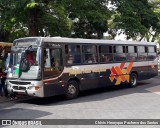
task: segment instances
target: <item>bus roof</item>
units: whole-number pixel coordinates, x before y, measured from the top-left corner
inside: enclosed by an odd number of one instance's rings
[[[25,37],[27,38],[22,38],[15,40],[15,41],[23,39],[23,40],[26,39],[32,38],[33,40],[33,38],[42,39],[44,43],[45,42],[51,42],[66,43],[75,43],[82,44],[80,43],[85,44],[126,44],[131,45],[129,44],[142,45],[156,45],[156,43],[154,42],[148,42],[142,41],[144,42],[132,41],[127,41],[117,40],[119,41],[115,40],[111,40],[99,39],[90,39],[74,38],[58,37]]]
[[[69,38],[53,37],[43,37],[43,41],[46,42],[57,42],[62,43],[60,42],[65,43],[84,43],[91,44],[89,43],[93,44],[91,43],[96,44],[129,44],[144,45],[156,45],[156,43],[152,42],[146,42],[130,41],[120,41],[112,40],[96,39],[90,39],[74,38]]]

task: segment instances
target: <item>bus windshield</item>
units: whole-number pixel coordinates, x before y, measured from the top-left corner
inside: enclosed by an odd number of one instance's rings
[[[15,51],[15,48],[13,51],[13,49],[11,50],[10,61],[8,71],[8,78],[12,78],[29,79],[40,79],[41,75],[40,74],[40,47],[36,48],[31,48],[28,50],[26,50],[26,48],[17,47]]]

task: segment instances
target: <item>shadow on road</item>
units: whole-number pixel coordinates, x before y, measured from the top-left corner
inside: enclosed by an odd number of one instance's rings
[[[54,113],[50,113],[45,111],[34,110],[30,109],[16,108],[12,108],[8,109],[1,109],[0,111],[0,115],[1,113],[0,119],[33,119],[42,117],[47,116],[52,114]]]
[[[89,90],[80,92],[79,96],[75,99],[71,100],[65,100],[63,96],[56,96],[44,98],[36,98],[31,97],[14,101],[9,102],[5,103],[1,103],[0,105],[0,109],[1,109],[12,106],[19,103],[24,103],[36,105],[50,106],[54,105],[54,106],[58,105],[69,104],[79,103],[86,102],[98,101],[112,98],[120,96],[133,94],[138,93],[151,93],[147,89],[151,87],[158,86],[160,82],[160,76],[158,76],[151,79],[139,82],[137,87],[133,88],[126,87],[128,86],[126,85],[116,86],[112,86],[104,88]]]
[[[44,110],[38,110],[37,107],[42,107],[55,106],[60,107],[60,105],[66,105],[73,104],[90,102],[97,101],[109,100],[110,99],[123,96],[127,96],[131,98],[133,93],[134,95],[132,96],[134,96],[139,93],[150,93],[152,92],[148,91],[149,88],[158,86],[160,82],[160,77],[156,77],[149,80],[141,81],[136,88],[130,88],[126,86],[128,85],[117,86],[113,86],[105,88],[90,90],[81,92],[78,97],[78,98],[71,100],[65,100],[63,96],[57,96],[45,98],[35,98],[25,99],[14,101],[9,102],[0,104],[0,119],[32,119],[41,118],[55,113],[52,112],[47,112]],[[30,105],[31,106],[29,110],[28,107],[24,107],[26,104],[26,106]],[[55,112],[56,114],[56,111],[54,111]]]

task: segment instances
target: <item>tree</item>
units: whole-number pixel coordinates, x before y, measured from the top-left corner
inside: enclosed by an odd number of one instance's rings
[[[160,26],[160,0],[151,0],[150,2],[154,11],[154,12],[158,18],[158,20],[159,20],[157,24],[159,24]],[[160,27],[158,27],[156,31],[153,32],[152,37],[152,41],[156,41],[155,40],[159,43],[160,43]]]
[[[159,6],[160,0],[150,0],[148,3],[148,0],[0,0],[0,37],[1,41],[11,41],[17,38],[28,36],[62,36],[84,38],[103,38],[103,33],[107,32],[111,35],[107,38],[114,39],[117,34],[123,33],[127,35],[127,39],[141,40],[145,38],[145,39],[153,41],[159,39],[160,27],[160,15]],[[112,4],[112,9],[108,7]]]
[[[116,30],[121,30],[120,33],[122,33],[126,34],[127,38],[128,39],[133,38],[131,39],[137,40],[141,40],[144,38],[146,38],[149,42],[149,39],[151,32],[156,31],[160,28],[159,21],[158,17],[157,16],[154,11],[153,12],[152,5],[147,1],[149,0],[125,0],[117,1],[119,0],[114,0],[115,6],[117,7],[115,11],[116,11],[116,14],[114,16],[112,27],[113,25]]]
[[[73,26],[72,37],[89,38],[103,38],[103,33],[107,31],[108,29],[108,27],[107,22],[111,15],[111,11],[109,10],[107,6],[108,4],[108,0],[70,0],[62,0],[61,3],[63,3],[63,4],[67,11],[70,19],[72,19],[73,23]],[[96,35],[98,36],[95,36]]]
[[[72,25],[71,21],[67,16],[67,15],[63,6],[59,5],[56,0],[51,0],[53,1],[47,0],[22,0],[24,1],[11,0],[5,1],[7,0],[4,0],[0,1],[0,16],[1,14],[0,21],[1,25],[2,23],[1,29],[2,28],[7,32],[9,32],[10,39],[8,40],[14,40],[12,39],[17,38],[25,36],[67,36],[70,34],[71,30],[71,25]]]

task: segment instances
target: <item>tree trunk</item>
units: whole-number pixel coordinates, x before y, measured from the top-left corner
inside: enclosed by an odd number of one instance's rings
[[[0,42],[5,42],[9,41],[9,38],[10,32],[3,29],[3,27],[1,27],[0,36]]]
[[[38,36],[38,11],[37,7],[34,8],[30,10],[30,15],[29,28],[29,36]]]
[[[99,39],[103,39],[103,32],[101,30],[97,30],[97,38]]]

